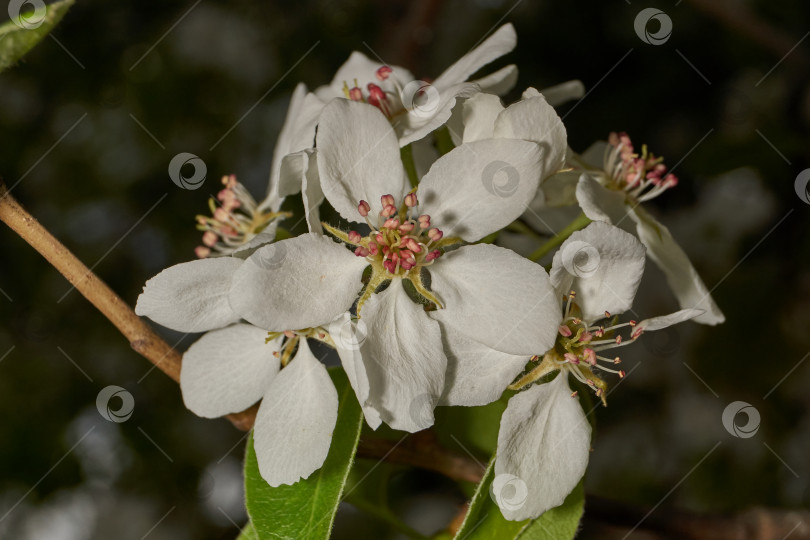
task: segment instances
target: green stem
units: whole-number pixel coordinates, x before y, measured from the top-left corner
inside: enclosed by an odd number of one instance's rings
[[[553,237],[537,248],[528,258],[533,261],[538,261],[548,253],[561,244],[573,233],[583,228],[592,221],[582,213],[562,230]]]
[[[500,233],[500,231],[496,231],[496,232],[490,234],[486,236],[477,242],[475,243],[493,244],[497,238]]]
[[[401,521],[387,509],[379,507],[359,497],[349,497],[347,502],[363,512],[375,517],[386,523],[404,535],[415,540],[429,540],[428,538]]]
[[[523,234],[537,240],[541,240],[544,238],[535,231],[520,220],[516,220],[507,226],[508,230],[522,234]]]
[[[435,133],[436,148],[442,156],[455,148],[455,144],[454,144],[448,128],[445,126],[433,132]]]
[[[401,158],[409,180],[411,187],[414,188],[418,186],[418,180],[417,173],[413,156],[413,150],[411,144],[409,144],[401,148]]]

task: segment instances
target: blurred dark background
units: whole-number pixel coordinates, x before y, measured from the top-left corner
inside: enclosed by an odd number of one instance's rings
[[[520,79],[511,99],[527,86],[544,87],[580,78],[589,92],[582,101],[561,107],[573,149],[580,151],[612,131],[625,131],[676,166],[682,184],[650,204],[691,257],[729,321],[715,329],[686,323],[627,349],[627,378],[595,414],[598,425],[586,485],[589,493],[620,501],[665,514],[671,506],[706,513],[738,512],[757,505],[781,508],[808,507],[810,467],[810,360],[810,207],[795,192],[794,179],[810,165],[810,13],[805,0],[640,2],[446,1],[122,2],[79,0],[58,28],[15,67],[0,75],[0,173],[17,199],[130,304],[146,280],[167,266],[191,259],[199,239],[193,216],[204,211],[221,175],[233,173],[259,197],[265,188],[275,142],[293,86],[303,80],[311,89],[327,82],[353,49],[408,67],[418,78],[432,79],[501,23],[513,22],[520,38],[517,50],[494,65],[519,64]],[[184,409],[177,385],[139,356],[102,316],[30,247],[3,225],[0,238],[0,537],[32,539],[129,538],[234,539],[244,519],[240,470],[245,438],[226,421],[201,420]],[[465,494],[433,474],[393,467],[385,472],[401,499],[396,508],[424,535],[446,525]],[[167,175],[168,162],[179,152],[193,152],[205,161],[209,175],[204,188],[189,192],[176,187]],[[650,266],[635,309],[642,319],[677,309],[660,273]],[[123,387],[135,397],[134,414],[124,423],[105,422],[96,410],[96,395],[109,384]],[[673,20],[672,38],[660,45],[645,44],[634,31],[635,15],[650,5],[662,10]],[[731,401],[746,401],[762,418],[754,437],[735,437],[722,426],[721,413]],[[348,507],[339,515],[336,537],[386,536],[384,525]],[[184,350],[195,338],[166,332],[168,342]],[[483,447],[469,450],[484,461]]]

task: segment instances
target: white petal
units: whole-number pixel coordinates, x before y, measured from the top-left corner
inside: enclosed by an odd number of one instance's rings
[[[554,345],[560,318],[560,307],[545,269],[507,249],[487,244],[479,244],[460,248],[444,254],[430,266],[431,288],[445,307],[429,313],[431,317],[483,344],[496,350],[518,356],[525,355],[543,354]]]
[[[286,156],[282,163],[282,178],[289,181],[295,178],[302,195],[304,210],[304,215],[310,232],[323,233],[319,209],[324,197],[321,187],[317,163],[317,150],[309,149]]]
[[[523,371],[531,356],[515,356],[492,349],[443,324],[442,333],[448,364],[444,392],[439,402],[440,405],[472,406],[485,405],[499,399],[509,384]]]
[[[494,136],[498,138],[513,138],[531,141],[539,144],[543,152],[543,179],[563,168],[567,147],[567,136],[565,128],[561,120],[552,106],[547,103],[545,98],[538,93],[532,97],[518,102],[510,106],[499,115],[495,125]]]
[[[516,33],[512,24],[506,24],[501,27],[491,36],[478,46],[462,57],[435,79],[434,85],[438,88],[445,88],[457,83],[465,81],[478,70],[496,59],[510,52],[515,48],[517,41]]]
[[[273,242],[275,239],[277,231],[277,222],[273,222],[258,234],[254,236],[248,241],[235,249],[231,255],[241,259],[245,259],[253,253],[258,248],[262,246]]]
[[[409,111],[404,115],[394,125],[399,137],[399,143],[401,147],[421,139],[447,122],[450,118],[457,100],[470,97],[479,92],[480,88],[475,83],[460,83],[430,94],[431,90],[427,90],[426,103],[422,106],[415,106],[405,103]],[[403,93],[401,97],[406,102],[411,98]]]
[[[704,310],[704,313],[695,318],[695,321],[702,324],[715,325],[725,321],[725,317],[711,296],[710,292],[700,277],[686,254],[677,243],[667,228],[656,220],[641,207],[637,207],[630,216],[636,223],[639,238],[647,248],[647,254],[662,270],[665,274],[670,287],[682,308],[694,308]]]
[[[597,141],[590,146],[580,155],[574,155],[571,160],[575,166],[585,169],[591,169],[595,171],[600,171],[604,174],[603,168],[606,154],[614,148],[605,141]]]
[[[679,323],[694,319],[705,312],[699,309],[684,309],[667,315],[656,317],[644,320],[638,323],[633,332],[643,331],[647,332],[660,330]]]
[[[541,153],[538,146],[527,141],[507,139],[489,139],[461,145],[438,159],[419,185],[420,212],[430,215],[433,226],[441,229],[446,237],[458,236],[469,242],[473,242],[508,225],[523,213],[537,192],[540,178]]]
[[[463,142],[470,142],[485,139],[492,138],[494,132],[495,122],[498,116],[504,109],[500,99],[497,96],[484,93],[480,93],[465,101],[463,107],[463,123],[464,127],[463,138]]]
[[[366,421],[371,428],[376,430],[382,422],[379,411],[369,404],[370,387],[365,365],[359,349],[367,338],[367,328],[365,322],[361,320],[353,320],[349,313],[344,313],[329,324],[327,330],[334,343],[347,377],[363,410]]]
[[[597,221],[588,225],[585,229],[573,233],[554,255],[550,277],[558,298],[566,295],[573,289],[576,293],[576,301],[582,311],[582,319],[589,322],[603,318],[605,310],[615,315],[630,310],[643,273],[646,259],[644,246],[632,235],[605,222]]]
[[[490,94],[503,95],[509,92],[515,85],[518,79],[518,69],[516,65],[510,64],[493,73],[479,79],[471,81],[479,85],[481,91]]]
[[[626,198],[624,193],[603,187],[599,182],[584,172],[580,177],[576,189],[576,198],[585,215],[593,221],[602,221],[625,228],[633,228],[628,215],[629,209],[625,203]]]
[[[273,487],[294,483],[320,468],[329,450],[338,412],[338,397],[337,392],[325,367],[313,356],[305,340],[301,340],[294,359],[273,380],[265,395],[257,415],[254,427],[254,444],[261,476]]]
[[[299,83],[294,90],[292,94],[283,125],[279,133],[274,150],[268,187],[268,195],[273,192],[278,193],[281,165],[283,158],[291,152],[292,133],[295,129],[304,99],[307,93],[307,89],[305,84]]]
[[[272,174],[276,174],[278,196],[285,197],[297,193],[301,190],[301,176],[285,174],[284,159],[291,154],[312,148],[315,144],[315,136],[316,128],[320,114],[326,104],[311,93],[307,93],[294,109],[292,103],[274,154]]]
[[[514,521],[536,518],[549,509],[560,505],[581,479],[588,464],[591,428],[577,398],[571,397],[566,374],[562,373],[549,383],[536,385],[511,398],[501,420],[495,468],[494,494],[505,518]]]
[[[447,360],[443,352],[439,324],[428,317],[421,306],[412,301],[404,290],[401,278],[395,278],[387,289],[372,296],[362,307],[361,319],[365,324],[369,334],[360,349],[367,372],[370,388],[369,404],[379,412],[383,421],[395,429],[414,432],[430,427],[434,423],[433,410],[443,390]]]
[[[228,300],[228,292],[233,274],[243,264],[242,260],[229,257],[217,257],[183,263],[167,268],[146,282],[142,293],[138,298],[135,309],[136,314],[148,317],[157,323],[180,332],[202,332],[225,326],[239,320],[239,316],[231,309]]]
[[[345,219],[355,222],[365,222],[356,209],[360,200],[366,200],[371,208],[370,215],[375,216],[381,211],[380,197],[387,194],[393,195],[398,205],[409,188],[401,160],[398,140],[391,126],[379,110],[370,105],[343,99],[335,99],[326,106],[321,116],[317,134],[318,164],[322,189],[330,203]]]
[[[185,406],[200,417],[213,418],[242,411],[261,399],[279,369],[279,359],[272,355],[280,346],[279,338],[266,344],[267,331],[247,324],[237,324],[206,333],[184,353],[181,369],[180,384]]]
[[[364,258],[357,257],[341,245],[324,236],[312,232],[301,236],[264,246],[251,255],[234,275],[229,298],[234,311],[249,322],[266,330],[277,331],[308,328],[326,324],[351,307],[362,285],[360,280],[367,263]]]
[[[544,88],[541,92],[545,97],[549,104],[555,107],[559,106],[569,101],[583,98],[585,93],[584,84],[579,80],[572,80],[550,87]]]

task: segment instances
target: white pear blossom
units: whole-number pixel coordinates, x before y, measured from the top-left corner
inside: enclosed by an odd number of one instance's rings
[[[585,473],[590,449],[590,425],[569,383],[569,375],[591,387],[604,402],[606,383],[598,376],[600,372],[614,373],[623,378],[625,372],[615,369],[621,358],[608,356],[608,351],[633,343],[645,331],[655,331],[699,316],[703,311],[689,309],[639,322],[619,323],[614,315],[630,308],[643,272],[645,260],[644,247],[633,235],[603,222],[594,222],[565,241],[555,255],[550,276],[558,297],[563,303],[556,342],[543,356],[538,366],[509,388],[525,389],[511,398],[501,420],[495,464],[495,475],[510,475],[519,478],[526,486],[528,494],[523,505],[500,505],[504,516],[510,520],[522,520],[537,517],[547,510],[561,504]],[[560,373],[550,382],[534,384],[556,372]],[[620,334],[630,328],[629,339]]]
[[[260,473],[271,486],[294,483],[321,467],[329,449],[338,411],[337,393],[325,367],[311,352],[307,340],[313,339],[325,342],[336,348],[342,358],[351,358],[353,348],[343,340],[333,339],[326,328],[316,327],[296,331],[274,332],[241,322],[229,306],[227,296],[232,274],[244,261],[234,257],[222,257],[183,263],[167,269],[148,281],[136,304],[136,313],[149,317],[163,326],[185,332],[207,332],[184,352],[180,376],[180,386],[186,407],[200,417],[215,418],[242,411],[261,400],[254,426],[254,441]],[[370,424],[375,428],[380,424],[370,411]],[[340,330],[334,323],[327,328]]]
[[[694,321],[715,326],[726,319],[686,254],[666,227],[643,208],[642,204],[676,186],[679,179],[668,171],[661,158],[655,156],[644,146],[640,154],[636,152],[630,139],[626,134],[612,133],[608,142],[595,143],[581,157],[570,152],[567,164],[572,170],[550,178],[544,187],[547,198],[554,199],[551,205],[573,204],[575,200],[588,218],[613,224],[636,234],[647,249],[647,254],[663,271],[670,287],[682,308],[691,308],[704,310]],[[549,186],[557,192],[549,196]]]
[[[347,62],[342,65],[329,85],[319,87],[314,93],[325,104],[338,96],[371,104],[378,108],[391,122],[397,133],[400,145],[404,146],[421,139],[446,122],[457,99],[469,97],[480,91],[502,94],[508,92],[514,85],[517,79],[517,69],[515,65],[509,65],[483,78],[468,82],[468,78],[486,65],[513,50],[518,40],[512,24],[506,24],[448,68],[432,82],[420,84],[409,71],[401,67],[386,65],[370,59],[360,52],[353,52]]]
[[[468,389],[497,383],[465,377],[469,365],[450,366],[458,391],[444,389],[449,357],[472,350],[491,349],[513,360],[508,366],[512,377],[519,357],[524,364],[534,351],[550,348],[556,333],[556,302],[545,270],[505,248],[485,244],[453,246],[476,241],[506,226],[523,212],[543,175],[543,151],[537,143],[513,139],[490,139],[464,144],[438,159],[416,189],[411,191],[400,157],[396,134],[382,115],[369,105],[346,100],[333,100],[321,115],[317,139],[319,177],[326,198],[345,220],[365,225],[366,231],[345,232],[326,226],[329,232],[353,248],[354,252],[326,237],[312,233],[260,248],[235,272],[229,300],[231,305],[248,323],[276,330],[321,326],[353,309],[368,331],[352,368],[369,387],[354,390],[369,397],[360,403],[394,428],[415,432],[433,424],[432,409],[442,394],[462,401],[474,391],[460,389],[466,381]],[[271,266],[260,263],[269,257],[278,261]],[[361,279],[369,266],[366,282]]]
[[[567,135],[565,127],[554,109],[540,92],[533,88],[529,88],[522,93],[522,99],[505,108],[497,96],[485,93],[478,94],[465,101],[462,110],[462,129],[459,143],[466,143],[489,138],[518,139],[531,141],[540,145],[544,152],[543,163],[546,176],[552,175],[563,168],[567,149]]]

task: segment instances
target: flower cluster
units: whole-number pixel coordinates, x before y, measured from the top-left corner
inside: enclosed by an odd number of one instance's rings
[[[565,126],[544,93],[529,87],[517,102],[505,107],[498,96],[514,86],[517,70],[510,65],[479,80],[467,80],[474,72],[515,48],[514,28],[507,24],[427,85],[402,68],[380,64],[355,51],[329,84],[310,92],[301,84],[296,88],[276,148],[266,200],[258,204],[233,175],[223,178],[224,188],[211,203],[211,217],[198,217],[204,245],[196,249],[200,260],[178,264],[148,280],[135,311],[175,330],[205,333],[184,354],[180,383],[186,406],[201,417],[216,417],[242,410],[261,400],[253,432],[260,472],[270,485],[292,484],[323,465],[337,418],[338,396],[325,367],[310,347],[315,342],[335,349],[371,429],[383,424],[412,433],[432,426],[435,406],[476,406],[496,401],[508,389],[516,391],[502,417],[495,471],[520,477],[528,486],[527,505],[501,509],[507,519],[525,520],[560,504],[583,476],[590,447],[590,427],[572,385],[590,389],[604,402],[608,383],[603,377],[624,377],[617,351],[649,332],[691,319],[713,325],[724,319],[699,277],[666,228],[638,205],[677,185],[677,178],[645,147],[638,154],[626,134],[615,135],[579,156],[568,148]],[[498,234],[528,211],[554,206],[578,208],[589,218],[558,247],[549,269],[497,243]],[[648,255],[663,269],[682,310],[638,322],[621,317],[632,305]],[[308,231],[295,235],[278,228],[284,199],[300,195]],[[568,83],[568,96],[555,91],[555,102],[581,97],[579,84]],[[343,219],[322,223],[321,207],[326,203]]]

